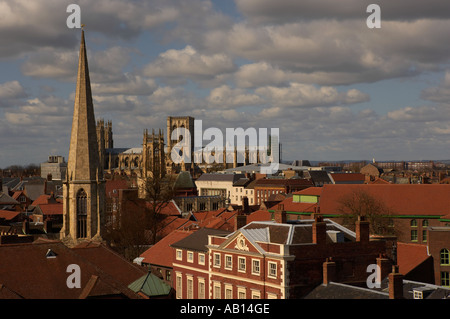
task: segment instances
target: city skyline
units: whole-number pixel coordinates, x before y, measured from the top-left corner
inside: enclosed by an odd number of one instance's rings
[[[280,128],[280,140],[283,146],[283,159],[302,159],[323,161],[356,160],[409,160],[448,159],[450,107],[450,47],[446,37],[450,28],[450,3],[440,0],[426,2],[401,0],[393,4],[387,1],[365,2],[346,0],[339,4],[328,0],[309,2],[301,1],[237,0],[233,2],[213,1],[107,1],[100,0],[94,5],[86,1],[78,1],[85,28],[96,118],[113,122],[114,143],[116,147],[141,147],[143,129],[164,129],[167,116],[192,116],[203,121],[206,127],[231,128]],[[51,155],[68,156],[80,30],[66,27],[67,7],[72,1],[44,1],[35,4],[24,1],[1,1],[0,33],[6,44],[0,47],[0,167],[44,162]],[[367,5],[377,2],[381,9],[381,29],[371,29],[366,25]]]

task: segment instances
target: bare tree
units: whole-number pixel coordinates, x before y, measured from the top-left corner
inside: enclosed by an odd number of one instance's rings
[[[337,210],[342,214],[344,226],[351,228],[355,223],[358,217],[363,215],[370,224],[370,233],[381,235],[394,235],[394,229],[392,226],[392,210],[381,200],[373,196],[367,192],[359,188],[358,188],[339,200],[339,206]]]
[[[151,244],[155,244],[158,240],[158,235],[160,231],[164,226],[164,220],[167,216],[162,212],[169,206],[171,201],[175,197],[176,191],[174,187],[176,179],[176,175],[166,175],[157,168],[152,170],[150,176],[147,176],[142,182],[140,186],[140,191],[146,202],[145,210],[146,228],[148,230]]]

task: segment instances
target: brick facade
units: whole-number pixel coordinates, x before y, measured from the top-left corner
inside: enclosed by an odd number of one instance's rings
[[[333,281],[362,285],[366,283],[368,265],[377,263],[377,258],[386,253],[386,241],[369,241],[366,222],[360,220],[359,235],[329,220],[318,217],[314,220],[300,221],[287,223],[267,222],[252,222],[227,236],[213,235],[208,236],[208,241],[203,252],[205,264],[199,264],[199,252],[183,249],[177,244],[172,247],[175,255],[173,286],[177,291],[177,298],[199,299],[199,288],[202,283],[206,288],[204,299],[297,299],[303,297],[323,281],[323,272],[324,262],[328,261],[333,263],[334,271],[329,273]],[[390,260],[385,258],[384,266],[391,266]],[[285,214],[285,212],[278,212],[275,214]]]

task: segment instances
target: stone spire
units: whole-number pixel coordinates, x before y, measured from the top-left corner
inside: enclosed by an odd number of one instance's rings
[[[86,240],[102,241],[105,208],[105,181],[103,177],[103,168],[100,164],[99,157],[99,149],[90,82],[84,34],[82,29],[78,71],[71,136],[66,180],[63,185],[63,225],[60,234],[62,242],[70,247]]]
[[[69,181],[75,180],[92,181],[98,178],[103,179],[102,170],[98,170],[101,176],[97,176],[97,168],[99,165],[99,159],[96,127],[90,82],[89,71],[85,43],[84,30],[82,30],[81,39],[75,100],[68,163],[68,175]]]

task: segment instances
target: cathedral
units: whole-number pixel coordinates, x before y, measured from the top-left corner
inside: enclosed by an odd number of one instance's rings
[[[74,246],[85,240],[101,241],[104,222],[105,204],[105,182],[101,162],[103,156],[99,151],[99,145],[91,89],[84,33],[82,29],[79,56],[79,60],[75,98],[66,179],[63,185],[63,226],[60,232],[60,238],[69,247]],[[101,138],[101,144],[105,139]]]

